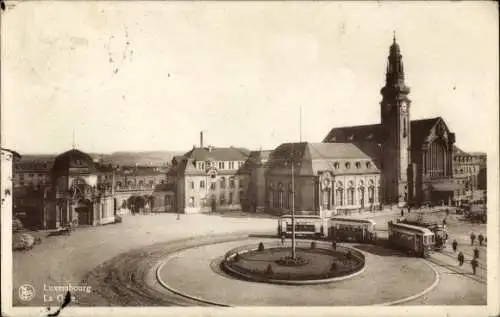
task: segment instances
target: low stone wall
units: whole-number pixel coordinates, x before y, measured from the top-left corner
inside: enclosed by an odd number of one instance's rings
[[[277,284],[298,285],[317,284],[328,283],[353,277],[363,272],[365,267],[365,257],[363,253],[357,250],[351,248],[337,245],[335,252],[332,249],[332,244],[321,241],[314,241],[316,245],[315,248],[328,253],[346,253],[350,251],[352,257],[357,259],[360,263],[359,267],[354,267],[351,271],[345,272],[333,272],[326,274],[313,274],[305,279],[294,279],[288,275],[284,274],[282,279],[279,274],[274,274],[268,277],[261,272],[254,272],[234,265],[234,259],[237,254],[241,255],[258,250],[258,244],[245,245],[229,250],[225,255],[221,265],[222,269],[230,274],[246,280]],[[262,242],[265,249],[276,249],[290,246],[283,245],[279,242]],[[310,249],[312,240],[308,241],[296,241],[296,247],[299,249]]]

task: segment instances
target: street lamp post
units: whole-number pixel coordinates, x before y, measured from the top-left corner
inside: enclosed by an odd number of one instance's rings
[[[294,153],[293,152],[293,147],[292,150],[292,166],[291,170],[292,178],[292,260],[296,260],[296,250],[295,231],[295,193],[294,172],[294,161],[293,157]]]

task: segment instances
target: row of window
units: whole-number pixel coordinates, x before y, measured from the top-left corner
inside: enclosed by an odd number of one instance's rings
[[[202,170],[209,169],[207,168],[213,167],[221,170],[225,170],[225,169],[229,170],[233,170],[238,169],[242,167],[244,163],[244,161],[209,161],[203,162],[197,162],[197,169]]]
[[[227,187],[226,178],[222,176],[219,180],[219,186],[221,189],[225,189]],[[236,188],[236,180],[234,177],[230,177],[229,180],[229,188],[233,189]],[[202,189],[206,188],[206,184],[205,180],[200,180],[199,183],[199,188]],[[195,182],[190,180],[189,184],[189,188],[191,189],[195,189]],[[215,190],[216,188],[216,182],[214,181],[210,183],[210,189]],[[243,182],[241,179],[239,182],[239,189],[243,188]]]
[[[357,169],[359,169],[362,167],[362,163],[358,161],[354,163],[354,167]],[[364,163],[364,166],[369,169],[370,168],[372,167],[372,163],[368,161]],[[339,162],[334,162],[333,166],[335,170],[336,169],[339,169],[341,165],[340,164]],[[351,167],[351,162],[346,162],[345,161],[344,166],[346,169],[350,169]]]
[[[126,182],[117,181],[116,184],[117,187],[121,187],[123,185],[121,184],[126,184],[126,186],[135,186],[133,185],[141,186],[145,186],[146,184],[145,182],[141,181],[140,180],[137,184],[131,181]],[[158,184],[156,181],[156,183],[151,180],[148,185],[151,186],[156,185]],[[161,180],[159,184],[164,184],[166,182],[163,180]]]
[[[35,177],[42,178],[48,178],[49,176],[48,174],[42,173],[14,173],[14,176],[16,176],[21,179],[24,179],[25,177],[32,178],[37,178]]]
[[[454,161],[459,162],[471,162],[475,159],[473,157],[469,156],[456,156],[452,159],[454,159]]]
[[[459,168],[455,168],[454,171],[455,174],[467,172],[471,173],[474,172],[478,172],[479,170],[479,168],[474,166],[468,166],[468,167],[457,169]]]
[[[344,187],[344,183],[341,181],[337,181],[335,186],[339,188]],[[282,182],[278,182],[277,187],[277,189],[282,190],[284,189],[284,185]],[[370,179],[368,182],[368,187],[372,187],[376,185],[375,184],[374,180]],[[364,181],[360,179],[358,186],[359,187],[364,187],[365,185]],[[274,182],[270,181],[268,186],[272,189],[276,188],[275,187]],[[352,180],[348,182],[347,187],[354,187],[354,180],[353,182]],[[290,182],[287,187],[289,191],[292,191],[292,186]]]
[[[332,190],[324,191],[322,195],[322,206],[326,209],[331,209],[334,204],[338,206],[344,206],[355,205],[355,192],[354,188],[348,188],[345,192],[343,188],[338,188],[335,192],[335,198],[333,199],[331,191]],[[286,191],[280,190],[276,191],[270,190],[268,193],[268,206],[272,208],[281,209],[291,209],[293,193],[290,191]],[[359,192],[357,202],[358,205],[365,205],[365,188],[358,188]],[[375,201],[375,187],[368,187],[368,203],[373,204]]]
[[[212,207],[213,204],[216,203],[216,197],[211,198],[213,199],[202,198],[198,201],[198,205],[197,202],[194,196],[190,196],[188,200],[188,207],[194,208],[197,207]],[[237,204],[239,203],[237,197],[238,199],[237,195],[236,198],[233,192],[229,192],[229,194],[226,201],[226,197],[224,193],[220,194],[218,203],[220,206]],[[240,192],[240,197],[242,194],[242,192]]]

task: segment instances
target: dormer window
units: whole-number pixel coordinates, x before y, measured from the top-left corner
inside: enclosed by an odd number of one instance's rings
[[[351,166],[349,162],[346,162],[345,164],[345,168],[348,169],[350,169],[350,165]]]
[[[355,165],[357,169],[361,168],[361,163],[360,162],[356,162]]]
[[[340,166],[339,162],[334,162],[333,167],[334,165],[334,169],[339,169]]]
[[[371,168],[371,162],[366,162],[366,168],[369,168],[367,169]]]

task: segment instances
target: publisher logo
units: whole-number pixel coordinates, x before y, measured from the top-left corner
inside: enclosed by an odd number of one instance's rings
[[[19,298],[23,301],[31,301],[35,296],[35,289],[32,285],[28,284],[24,284],[19,287]]]

